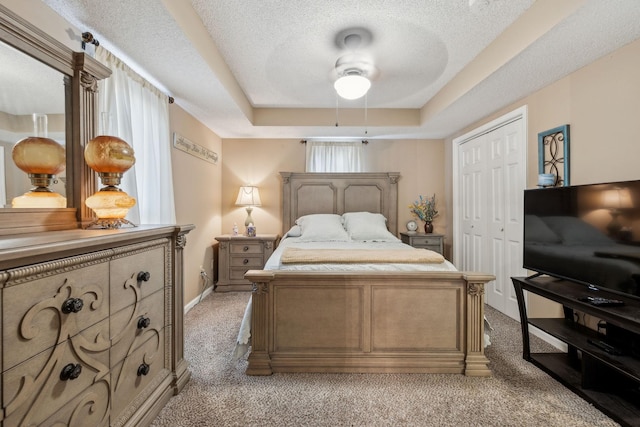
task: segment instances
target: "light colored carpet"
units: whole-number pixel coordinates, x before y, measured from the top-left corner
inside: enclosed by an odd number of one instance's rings
[[[521,335],[519,323],[488,307],[487,316],[493,327],[492,344],[486,351],[494,376],[490,378],[471,378],[460,375],[432,374],[276,374],[266,377],[245,376],[246,360],[233,361],[231,355],[243,313],[250,293],[212,293],[185,316],[185,357],[191,364],[192,379],[180,395],[173,397],[154,422],[154,427],[207,426],[542,426],[548,427],[587,426],[618,426],[615,422],[534,366],[522,359]],[[533,336],[532,351],[551,351],[552,347]]]

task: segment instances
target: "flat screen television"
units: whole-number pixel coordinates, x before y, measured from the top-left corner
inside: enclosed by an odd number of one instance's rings
[[[551,276],[573,281],[599,288],[605,288],[614,292],[640,298],[640,180],[609,183],[533,189],[524,191],[524,222],[523,265],[526,269]]]

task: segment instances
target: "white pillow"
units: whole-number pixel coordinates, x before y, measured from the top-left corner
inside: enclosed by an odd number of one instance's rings
[[[300,241],[350,241],[349,236],[345,230],[342,223],[342,216],[334,214],[312,214],[301,217],[296,220],[296,224],[300,226],[301,234]]]
[[[387,230],[386,219],[382,214],[366,212],[352,212],[343,214],[344,226],[352,240],[365,241],[396,241],[399,239]]]
[[[289,230],[284,236],[283,238],[290,237],[300,237],[301,235],[301,229],[299,225],[293,225]]]

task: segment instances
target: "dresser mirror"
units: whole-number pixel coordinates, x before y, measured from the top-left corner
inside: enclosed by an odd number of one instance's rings
[[[93,214],[82,202],[97,189],[95,175],[86,165],[83,156],[83,145],[97,134],[97,103],[98,99],[97,82],[109,76],[110,70],[83,52],[76,52],[0,4],[0,111],[0,232],[0,236],[17,234],[77,228],[93,220]],[[67,208],[12,208],[11,201],[14,197],[22,195],[33,187],[25,172],[15,167],[11,155],[11,151],[16,142],[33,133],[33,113],[46,115],[48,137],[64,145],[66,153],[66,169],[57,175],[57,182],[49,188],[67,198]]]
[[[13,199],[27,192],[33,187],[26,173],[19,169],[12,160],[12,149],[17,142],[29,136],[46,136],[65,147],[65,91],[64,74],[10,46],[0,41],[0,61],[3,65],[0,69],[0,150],[0,157],[4,160],[0,165],[2,172],[0,176],[0,208],[11,208]],[[49,188],[66,197],[66,175],[64,170]],[[46,119],[46,135],[35,135],[34,126],[34,113],[42,123]]]

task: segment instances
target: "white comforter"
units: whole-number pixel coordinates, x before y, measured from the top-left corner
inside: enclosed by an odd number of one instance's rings
[[[264,270],[322,271],[457,271],[453,264],[446,260],[442,263],[432,264],[408,264],[400,263],[396,264],[386,263],[356,264],[333,263],[323,264],[282,264],[280,260],[282,253],[286,247],[295,247],[309,249],[387,249],[412,250],[412,247],[403,243],[399,240],[391,242],[302,242],[296,237],[284,237],[265,265]],[[248,350],[250,339],[251,309],[251,298],[250,298],[244,314],[233,355],[236,360],[242,357]],[[484,340],[489,340],[487,335]]]

